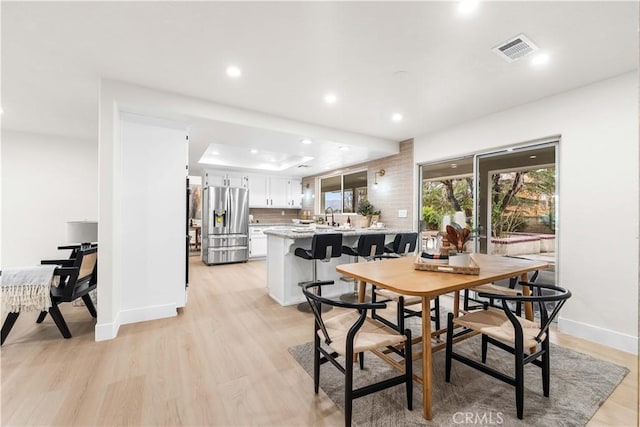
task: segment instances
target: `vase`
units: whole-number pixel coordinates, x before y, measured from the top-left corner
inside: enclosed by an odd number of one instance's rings
[[[470,265],[470,254],[468,253],[457,253],[454,255],[450,255],[449,258],[449,265],[453,266],[462,267],[469,267]]]

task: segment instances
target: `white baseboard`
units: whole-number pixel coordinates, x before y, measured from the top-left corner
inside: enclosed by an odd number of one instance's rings
[[[120,326],[122,325],[177,316],[177,308],[176,304],[168,304],[164,305],[160,305],[120,311],[116,316],[115,322],[109,323],[97,324],[95,327],[95,342],[104,341],[116,338]]]
[[[177,307],[175,303],[159,305],[120,311],[119,316],[121,326],[127,324],[178,316],[177,315]]]
[[[580,322],[560,317],[558,320],[558,329],[564,333],[601,344],[620,350],[637,355],[639,342],[638,337],[633,336],[606,329]]]
[[[115,321],[111,323],[96,324],[95,329],[95,340],[96,342],[114,339],[117,335],[120,326],[119,315],[117,315]]]

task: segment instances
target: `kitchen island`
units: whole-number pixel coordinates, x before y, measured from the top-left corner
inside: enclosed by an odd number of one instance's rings
[[[306,301],[298,284],[300,282],[312,280],[312,262],[298,257],[294,254],[296,248],[310,249],[313,236],[319,233],[333,233],[338,232],[343,234],[343,245],[354,246],[361,234],[386,234],[385,243],[392,242],[396,234],[411,231],[392,229],[345,229],[326,227],[314,229],[305,227],[292,227],[290,228],[265,230],[264,232],[267,236],[267,285],[270,297],[283,306],[295,304]],[[336,270],[337,265],[355,262],[354,258],[343,254],[341,257],[333,258],[328,262],[317,261],[317,280],[335,280],[335,285],[323,288],[323,296],[334,297],[353,291],[353,282],[342,281]]]

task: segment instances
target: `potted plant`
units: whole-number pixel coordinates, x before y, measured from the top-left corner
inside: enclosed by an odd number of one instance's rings
[[[465,243],[470,239],[472,233],[469,228],[461,226],[455,222],[446,226],[446,232],[449,243],[456,248],[456,254],[450,254],[449,263],[451,265],[468,267],[470,263],[470,258],[469,253],[464,252]]]
[[[366,223],[363,227],[368,227],[370,223],[372,215],[379,215],[381,211],[376,211],[375,207],[366,199],[362,202],[361,202],[357,209],[357,213],[362,216],[366,217]]]

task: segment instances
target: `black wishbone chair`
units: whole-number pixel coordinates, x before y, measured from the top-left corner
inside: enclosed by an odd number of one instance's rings
[[[456,360],[490,375],[515,387],[517,415],[519,419],[523,419],[524,373],[524,365],[531,363],[541,368],[544,397],[549,397],[550,376],[549,327],[565,303],[571,296],[571,292],[566,289],[556,286],[536,284],[528,282],[520,282],[520,285],[532,287],[532,296],[524,296],[504,295],[480,292],[479,297],[502,301],[502,308],[498,309],[485,304],[483,309],[455,318],[452,313],[448,313],[448,321],[446,351],[446,382],[450,382],[452,358]],[[453,339],[474,331],[482,333],[482,364],[459,353],[453,352]],[[512,353],[515,357],[515,377],[510,377],[486,365],[488,344],[492,344],[499,348]],[[507,302],[528,303],[538,303],[540,322],[531,321],[515,315]],[[548,312],[546,303],[555,303],[552,313]],[[454,334],[455,326],[464,327],[462,331]],[[535,349],[531,354],[524,352]]]
[[[355,303],[326,299],[321,296],[321,286],[334,284],[333,280],[306,284],[303,288],[303,292],[308,301],[314,315],[314,388],[316,395],[319,391],[320,365],[330,361],[345,377],[345,426],[351,426],[353,400],[380,390],[404,383],[406,388],[408,410],[412,410],[412,390],[413,384],[411,351],[399,351],[394,347],[400,344],[411,347],[411,332],[407,329],[403,335],[392,329],[367,317],[367,311],[373,307],[381,309],[385,307],[385,303]],[[354,354],[358,353],[360,369],[364,368],[364,351],[387,348],[403,356],[405,363],[405,372],[400,375],[372,384],[353,390],[353,368]],[[351,309],[347,312],[327,319],[322,318],[322,304]],[[338,356],[345,356],[344,367],[336,360]],[[324,344],[329,349],[323,348]]]
[[[470,288],[464,290],[464,299],[463,306],[465,311],[469,311],[477,309],[483,308],[485,301],[477,299],[482,292],[492,294],[496,294],[516,296],[522,295],[522,291],[515,289],[520,277],[516,276],[509,279],[509,283],[508,288],[491,283],[480,285]],[[516,302],[515,306],[512,310],[516,315],[521,316],[521,302]],[[531,283],[535,283],[540,272],[536,270],[528,281]],[[501,308],[501,304],[497,304],[493,299],[489,299],[489,305],[494,307]],[[475,298],[470,295],[470,292],[474,292],[476,296]],[[476,304],[472,306],[471,301],[475,302]]]
[[[372,285],[372,302],[388,302],[392,301],[397,304],[396,315],[396,323],[391,322],[376,312],[376,309],[372,309],[371,317],[382,322],[388,326],[400,331],[405,330],[405,319],[413,317],[421,318],[422,314],[422,298],[418,296],[401,295],[395,292]],[[397,258],[403,256],[411,256],[415,252],[418,235],[417,231],[410,233],[400,233],[396,235],[393,242],[385,246],[385,255],[381,258]],[[434,297],[434,307],[430,308],[431,314],[430,318],[435,324],[435,330],[440,330],[440,320],[439,297]]]

